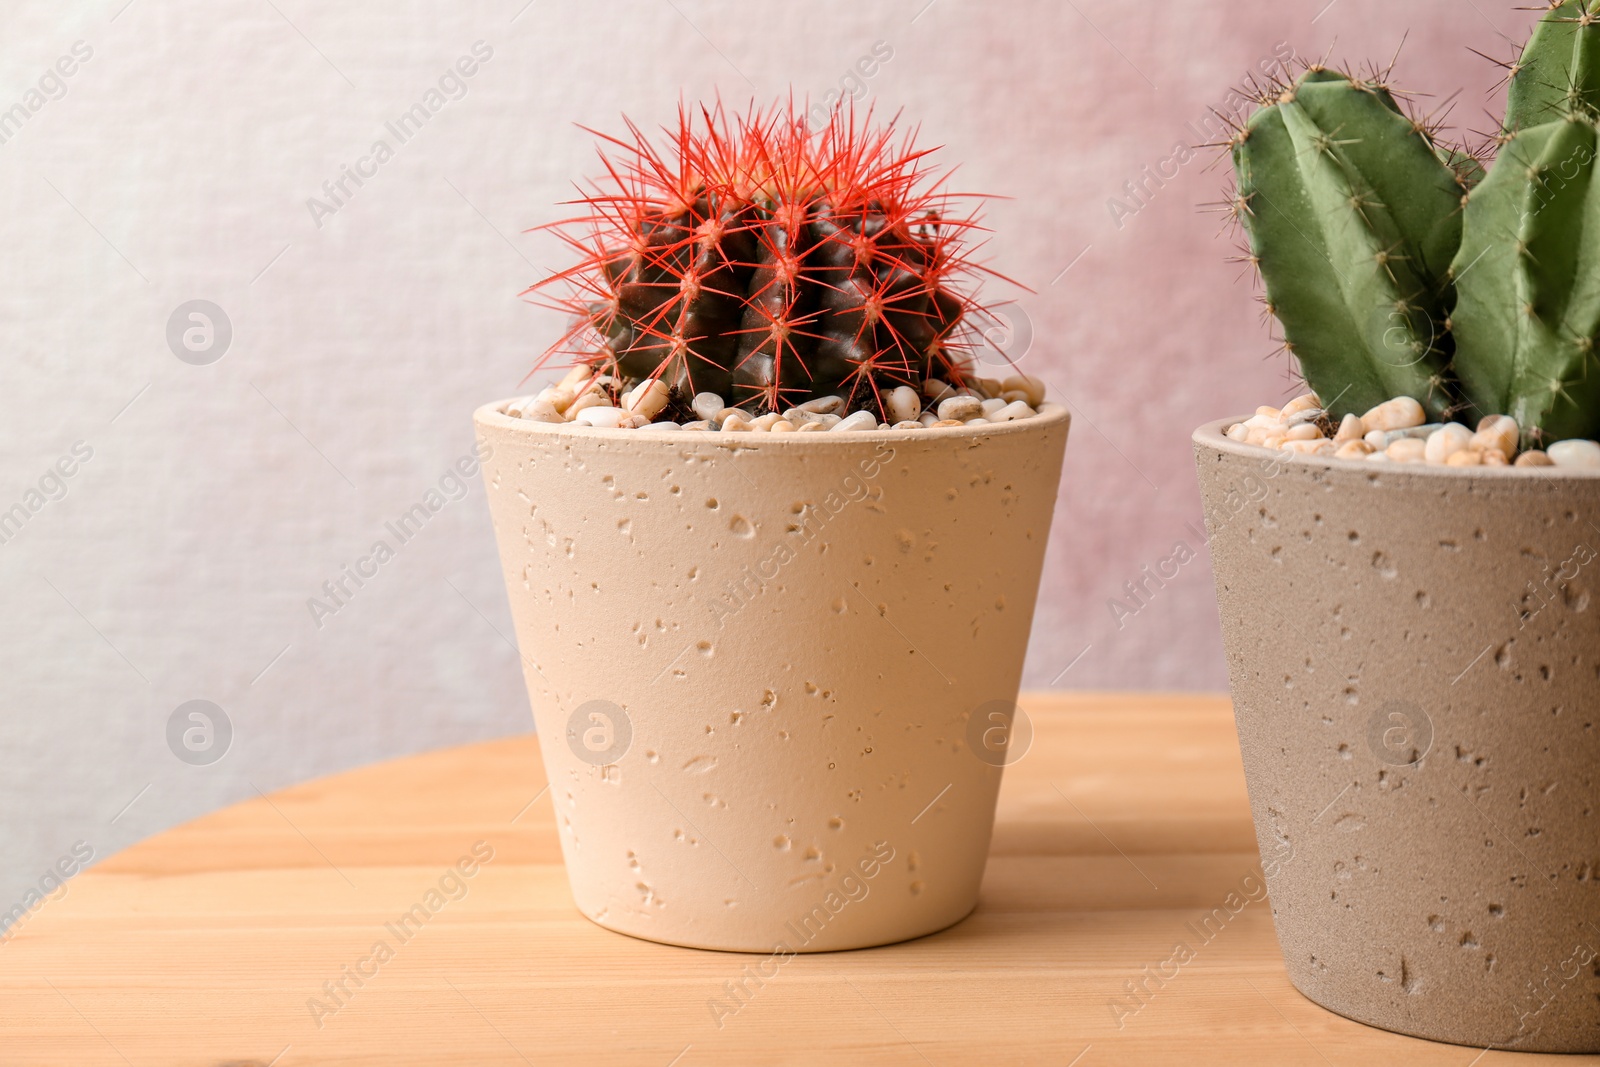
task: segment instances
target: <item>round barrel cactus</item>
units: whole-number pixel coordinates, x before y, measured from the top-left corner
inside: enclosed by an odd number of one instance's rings
[[[734,115],[719,106],[682,112],[660,145],[630,122],[626,138],[601,135],[603,176],[579,201],[586,213],[548,226],[581,256],[575,265],[533,286],[527,293],[560,292],[551,305],[571,313],[573,325],[539,364],[562,358],[591,365],[620,392],[650,379],[666,383],[679,410],[697,393],[712,392],[751,412],[779,411],[822,396],[842,395],[851,406],[880,411],[887,391],[935,378],[960,386],[988,312],[979,294],[986,268],[974,258],[982,197],[952,193],[911,134],[840,107],[820,130],[793,103]]]

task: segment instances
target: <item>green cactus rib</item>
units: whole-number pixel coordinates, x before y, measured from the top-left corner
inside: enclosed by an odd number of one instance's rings
[[[1414,395],[1437,417],[1450,406],[1445,381],[1449,339],[1443,327],[1453,296],[1447,272],[1461,240],[1461,202],[1466,185],[1420,127],[1404,115],[1386,90],[1328,70],[1312,69],[1276,103],[1258,110],[1233,147],[1243,220],[1272,307],[1307,380],[1337,415],[1360,413],[1396,395]]]
[[[1592,116],[1600,113],[1600,0],[1554,0],[1513,67],[1509,83],[1505,132],[1514,134],[1574,113]]]
[[[1460,299],[1450,326],[1456,343],[1455,370],[1467,402],[1480,414],[1507,413],[1544,441],[1600,437],[1600,364],[1595,355],[1595,338],[1600,335],[1600,183],[1595,180],[1597,133],[1594,121],[1574,113],[1563,120],[1526,129],[1507,144],[1487,178],[1468,197],[1464,238],[1453,272]]]

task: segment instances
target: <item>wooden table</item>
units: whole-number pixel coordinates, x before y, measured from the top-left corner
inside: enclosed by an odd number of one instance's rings
[[[1219,905],[1258,864],[1229,706],[1225,698],[1136,695],[1037,695],[1025,701],[1037,728],[1032,750],[1006,773],[992,855],[977,912],[947,932],[883,949],[793,958],[720,1028],[708,1006],[754,957],[679,949],[614,935],[584,920],[571,904],[535,739],[523,737],[436,752],[334,776],[229,808],[130,848],[71,881],[65,897],[44,904],[0,950],[0,1065],[602,1064],[1057,1065],[1500,1065],[1542,1058],[1434,1044],[1369,1029],[1312,1005],[1286,982],[1266,903],[1250,904],[1191,963],[1140,1007],[1124,986],[1169,956],[1191,920]],[[482,840],[494,855],[403,945],[390,927]],[[376,941],[394,945],[392,959],[373,958]]]

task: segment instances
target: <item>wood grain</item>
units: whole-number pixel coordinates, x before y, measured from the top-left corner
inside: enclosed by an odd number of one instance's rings
[[[1038,695],[1024,700],[1037,730],[1031,751],[1006,773],[992,854],[978,911],[948,932],[887,948],[788,959],[730,1015],[710,1007],[758,956],[692,951],[634,940],[591,925],[572,908],[535,739],[523,737],[437,752],[337,775],[221,811],[132,847],[73,880],[65,897],[45,904],[0,950],[0,1064],[147,1065],[637,1064],[1098,1065],[1182,1064],[1490,1067],[1542,1058],[1434,1044],[1369,1029],[1312,1005],[1286,983],[1266,903],[1251,903],[1204,945],[1186,926],[1222,903],[1258,865],[1229,706],[1225,698],[1139,695]],[[403,943],[389,928],[482,840],[495,853],[431,919]],[[317,1020],[309,1000],[337,1005],[324,989],[384,940],[394,951],[334,1012]],[[1124,986],[1170,956],[1177,940],[1190,941],[1198,955],[1140,1006]]]

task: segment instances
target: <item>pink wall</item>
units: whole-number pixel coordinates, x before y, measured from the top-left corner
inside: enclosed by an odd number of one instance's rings
[[[1019,197],[993,209],[997,255],[1039,292],[1025,299],[1038,338],[1025,366],[1058,385],[1078,416],[1027,678],[1032,685],[1217,689],[1227,684],[1204,554],[1135,615],[1116,619],[1107,604],[1144,568],[1171,556],[1180,541],[1198,549],[1200,515],[1187,435],[1200,422],[1280,401],[1293,393],[1288,358],[1273,354],[1246,269],[1226,262],[1236,238],[1200,206],[1221,199],[1229,165],[1206,149],[1138,206],[1121,191],[1145,169],[1162,167],[1256,65],[1286,47],[1303,57],[1388,61],[1403,44],[1394,80],[1436,102],[1460,89],[1454,122],[1480,131],[1494,128],[1504,95],[1489,96],[1500,72],[1466,49],[1506,55],[1509,33],[1520,41],[1534,16],[1483,0],[1345,0],[1286,3],[1205,0],[1161,7],[1082,0],[1008,5],[993,20],[941,35],[938,6],[928,12],[937,46],[904,48],[905,101],[912,105],[948,72],[984,71],[963,83],[968,110],[926,118],[970,164],[965,177]],[[1053,285],[1052,278],[1087,246],[1083,259]]]
[[[1400,50],[1395,80],[1439,100],[1464,89],[1454,117],[1464,126],[1489,130],[1498,70],[1466,49],[1505,54],[1534,18],[1497,0],[1302,0],[1195,0],[1153,8],[1108,0],[933,0],[885,4],[743,5],[729,2],[680,3],[681,14],[569,26],[578,54],[608,43],[620,53],[653,48],[663,29],[674,43],[635,84],[571,102],[583,121],[610,127],[619,109],[645,121],[666,122],[678,97],[768,98],[787,91],[822,95],[879,40],[894,54],[866,84],[867,98],[884,110],[903,109],[962,171],[958,187],[1009,196],[991,207],[994,266],[1036,291],[1018,295],[1036,338],[1021,366],[1051,382],[1078,415],[1027,675],[1032,687],[1219,689],[1227,684],[1202,541],[1188,434],[1197,424],[1291,396],[1290,366],[1269,342],[1247,273],[1229,262],[1235,238],[1201,205],[1220,200],[1229,168],[1216,150],[1200,150],[1164,185],[1141,177],[1146,168],[1172,170],[1177,149],[1211,139],[1212,109],[1239,105],[1231,90],[1280,55],[1388,62]],[[1201,554],[1134,616],[1115,617],[1109,605],[1142,570],[1172,556],[1181,542]],[[1130,180],[1153,190],[1141,205],[1124,191]]]
[[[16,713],[0,718],[0,750],[23,754],[0,783],[0,810],[28,814],[0,825],[0,910],[80,836],[100,852],[246,795],[363,762],[529,728],[526,700],[480,488],[453,503],[336,617],[312,620],[306,604],[469,449],[473,406],[510,393],[562,323],[515,298],[560,256],[526,228],[551,219],[592,160],[592,138],[573,123],[616,129],[619,112],[653,125],[685,99],[825,95],[880,41],[895,53],[866,84],[869,99],[920,122],[970,188],[1014,197],[993,206],[995,265],[1037,291],[1022,297],[1037,338],[1022,366],[1050,380],[1079,414],[1026,678],[1030,686],[1219,689],[1226,685],[1210,578],[1202,555],[1119,629],[1106,602],[1194,534],[1200,514],[1187,436],[1196,424],[1286,396],[1289,387],[1215,221],[1196,206],[1218,198],[1225,174],[1196,159],[1118,225],[1107,206],[1144,167],[1161,165],[1249,69],[1284,43],[1304,54],[1389,57],[1410,32],[1397,75],[1423,91],[1468,90],[1458,118],[1485,130],[1495,121],[1478,105],[1497,73],[1466,48],[1497,52],[1534,17],[1497,0],[1193,0],[1159,5],[1113,0],[453,0],[275,0],[275,4],[156,0],[96,5],[7,0],[0,44],[0,111],[10,107],[79,40],[94,54],[0,151],[0,509],[10,505],[80,440],[95,450],[66,493],[0,549],[0,695]],[[306,203],[479,40],[494,51],[470,84],[333,216],[314,221]],[[238,724],[238,749],[211,768],[183,766],[166,747],[168,716],[196,697],[217,702]],[[222,305],[236,329],[232,350],[211,367],[180,363],[164,336],[173,311],[194,298]]]

